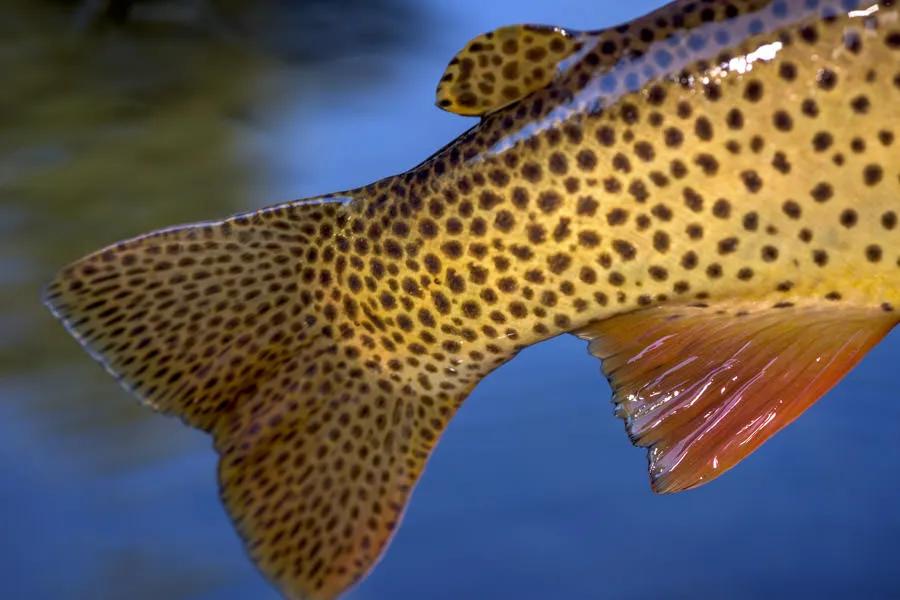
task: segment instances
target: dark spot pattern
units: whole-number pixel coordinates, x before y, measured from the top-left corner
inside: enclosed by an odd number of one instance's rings
[[[856,306],[897,315],[900,173],[895,135],[900,117],[900,47],[896,4],[885,2],[865,22],[838,12],[827,18],[806,2],[684,0],[624,27],[586,33],[526,25],[505,28],[474,38],[451,62],[437,90],[441,108],[482,117],[481,122],[413,170],[348,192],[290,203],[212,223],[169,229],[114,245],[64,268],[47,289],[46,301],[105,365],[147,403],[211,434],[221,458],[222,497],[255,562],[290,597],[334,597],[367,573],[389,541],[428,455],[453,414],[480,379],[532,343],[618,315],[656,306],[683,306],[753,318],[740,302],[748,299],[765,311]],[[742,75],[720,70],[774,40],[783,44],[772,60],[758,60]]]

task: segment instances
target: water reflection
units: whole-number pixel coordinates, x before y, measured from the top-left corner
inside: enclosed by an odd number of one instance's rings
[[[60,265],[111,241],[174,223],[206,219],[277,201],[359,185],[415,164],[472,123],[432,107],[434,85],[446,61],[468,38],[507,22],[551,23],[588,30],[631,18],[660,4],[658,0],[611,3],[582,0],[547,2],[432,0],[426,3],[379,0],[253,3],[234,0],[136,1],[124,21],[78,11],[106,2],[7,0],[0,30],[0,288],[0,509],[5,517],[0,556],[6,585],[1,596],[16,598],[276,598],[247,560],[216,498],[213,452],[206,437],[136,405],[63,331],[37,301],[38,289]],[[643,452],[630,447],[607,401],[609,393],[582,342],[560,338],[528,351],[484,382],[453,420],[415,494],[406,518],[386,558],[351,598],[628,598],[804,596],[900,596],[895,545],[900,531],[900,491],[891,477],[899,471],[900,383],[892,374],[900,342],[895,332],[826,399],[736,470],[698,491],[661,499],[648,493]]]

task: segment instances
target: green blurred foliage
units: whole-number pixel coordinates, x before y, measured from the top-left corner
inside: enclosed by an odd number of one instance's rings
[[[266,198],[251,198],[265,176],[265,152],[247,151],[246,142],[256,117],[285,102],[284,87],[302,83],[319,92],[343,79],[327,77],[327,62],[345,56],[373,54],[409,41],[409,24],[417,15],[394,0],[318,0],[313,2],[212,0],[6,0],[0,23],[0,72],[5,74],[0,90],[0,377],[5,395],[0,401],[23,409],[44,440],[69,431],[77,440],[96,429],[152,419],[152,411],[139,410],[66,334],[39,301],[41,286],[63,265],[112,242],[173,224],[219,218],[266,203]],[[373,70],[353,85],[371,84]]]

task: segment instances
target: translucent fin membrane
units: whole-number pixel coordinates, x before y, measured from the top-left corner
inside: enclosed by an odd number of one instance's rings
[[[782,428],[792,422],[845,375],[896,323],[896,317],[879,309],[769,308],[757,312],[682,307],[649,309],[601,321],[577,333],[590,341],[590,351],[603,361],[602,367],[613,387],[617,415],[624,419],[629,436],[636,445],[649,448],[649,470],[654,491],[673,492],[701,485],[730,469]]]

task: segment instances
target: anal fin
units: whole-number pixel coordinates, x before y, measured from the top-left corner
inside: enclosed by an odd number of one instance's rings
[[[683,306],[654,308],[609,318],[574,333],[590,341],[589,351],[602,360],[602,367],[613,388],[617,415],[625,420],[627,430],[635,445],[647,447],[652,489],[661,493],[680,491],[706,483],[737,464],[777,432],[792,422],[833,386],[897,323],[896,315],[876,308],[798,307],[745,309]]]

